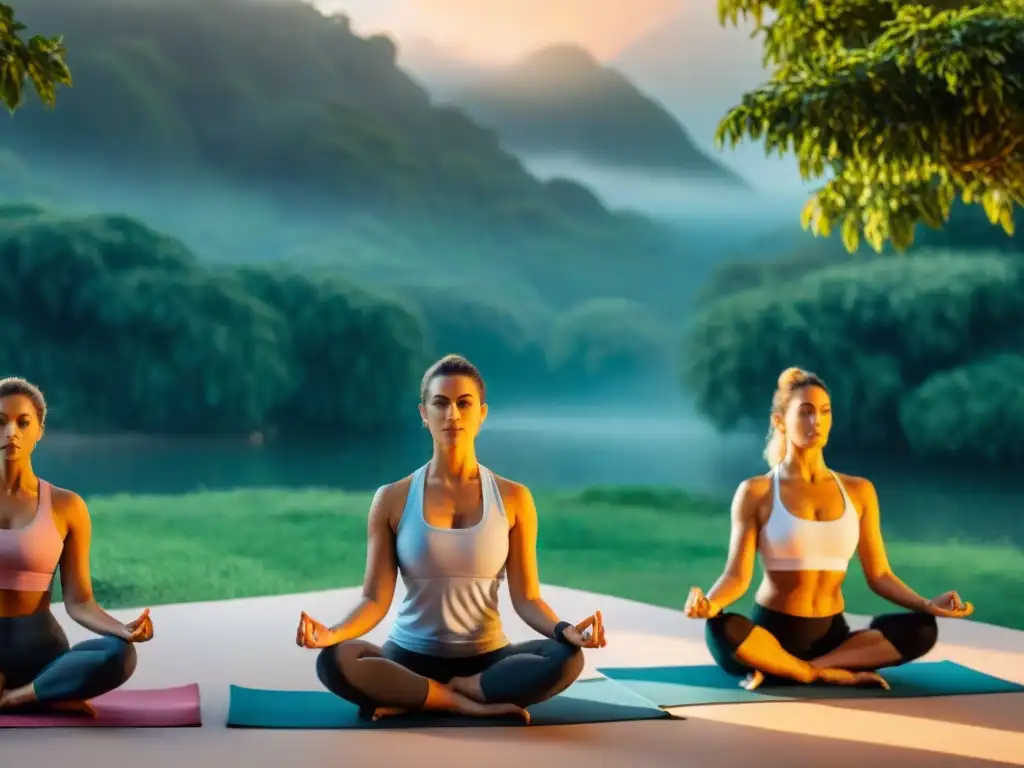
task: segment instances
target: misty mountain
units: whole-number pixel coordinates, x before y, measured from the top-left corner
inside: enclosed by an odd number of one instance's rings
[[[399,39],[398,64],[416,80],[422,83],[437,101],[451,102],[460,92],[470,88],[480,80],[482,74],[495,68],[472,62],[427,37],[411,36]]]
[[[719,24],[716,3],[711,0],[692,1],[682,6],[676,13],[622,50],[610,63],[684,122],[698,147],[713,152],[715,131],[722,117],[741,100],[743,94],[756,88],[770,77],[763,64],[760,38],[751,39],[752,24],[741,20],[739,27]],[[794,157],[766,156],[761,142],[748,142],[716,154],[723,164],[738,171],[755,186],[766,190],[803,188]]]
[[[95,207],[113,207],[178,235],[205,257],[240,261],[292,258],[319,268],[337,267],[353,280],[487,292],[487,298],[516,307],[563,306],[596,296],[621,295],[673,312],[679,301],[679,281],[692,275],[691,248],[676,233],[643,216],[610,210],[591,190],[566,178],[540,180],[501,144],[500,137],[454,106],[438,106],[427,90],[396,65],[397,48],[388,37],[355,35],[344,16],[327,17],[299,1],[267,4],[241,0],[32,0],[18,10],[30,33],[64,35],[75,86],[61,91],[53,111],[31,101],[0,126],[3,145],[37,182],[47,175],[62,196]]]
[[[697,147],[684,126],[663,107],[616,70],[602,65],[589,52],[573,44],[546,47],[505,68],[483,74],[476,84],[457,93],[452,99],[478,122],[497,131],[504,145],[523,155],[571,154],[601,166],[642,170],[652,175],[744,185],[742,178]]]

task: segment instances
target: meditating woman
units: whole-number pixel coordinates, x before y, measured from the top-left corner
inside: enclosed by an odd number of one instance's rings
[[[477,461],[474,440],[487,414],[484,383],[476,368],[460,356],[447,356],[433,365],[422,378],[420,414],[434,441],[431,461],[411,475],[378,489],[369,510],[367,560],[362,599],[343,621],[330,628],[301,613],[296,640],[301,647],[321,649],[317,662],[318,677],[331,692],[359,706],[362,718],[374,718],[421,710],[454,712],[471,716],[514,715],[530,721],[526,708],[562,692],[581,674],[584,662],[581,649],[606,645],[600,612],[575,625],[559,619],[541,597],[536,557],[537,513],[528,488],[494,474]],[[499,588],[506,575],[512,603],[519,616],[543,638],[510,645],[499,614]],[[383,620],[391,607],[399,571],[407,591],[386,643],[381,648],[359,639]]]
[[[866,479],[838,474],[827,467],[822,454],[832,426],[832,407],[827,387],[817,375],[792,367],[781,374],[771,410],[771,429],[765,453],[771,472],[741,482],[732,502],[732,530],[725,570],[705,596],[699,587],[692,587],[685,608],[688,617],[706,619],[706,638],[713,656],[722,668],[743,679],[744,688],[755,689],[768,677],[774,682],[888,685],[876,670],[909,662],[929,653],[937,639],[936,616],[958,618],[970,616],[974,608],[952,591],[927,601],[902,582],[890,567],[880,530],[878,497],[872,484]],[[868,585],[878,595],[907,610],[875,617],[868,629],[852,632],[845,619],[842,587],[851,557],[858,553]],[[765,575],[756,596],[756,606],[751,619],[724,610],[745,594],[752,580],[756,552],[760,552]]]
[[[137,657],[132,643],[148,641],[154,634],[148,610],[127,626],[107,614],[97,604],[93,596],[89,563],[91,535],[90,517],[85,502],[73,492],[52,486],[34,474],[30,458],[45,429],[46,403],[39,389],[21,378],[0,379],[0,425],[3,429],[3,460],[0,464],[0,716],[33,708],[66,710],[84,714],[95,714],[87,701],[121,686],[134,671]],[[50,610],[52,581],[59,564],[65,610],[71,619],[100,636],[69,647],[66,636]]]

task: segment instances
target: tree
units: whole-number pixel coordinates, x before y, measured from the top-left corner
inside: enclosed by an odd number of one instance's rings
[[[968,204],[982,204],[990,223],[1014,235],[1014,205],[1024,205],[1024,0],[799,0],[718,0],[721,24],[753,18],[756,34],[763,37],[765,65],[773,69],[771,80],[749,93],[721,120],[716,137],[719,147],[749,138],[764,140],[766,152],[795,152],[804,180],[828,178],[803,209],[802,224],[816,235],[828,236],[838,227],[847,251],[855,252],[862,238],[878,253],[888,240],[899,253],[911,247],[918,222],[937,229],[945,223],[957,198]]]
[[[6,4],[0,4],[0,98],[12,114],[22,105],[26,78],[31,82],[42,102],[51,108],[55,103],[57,86],[72,86],[71,73],[64,59],[66,52],[62,38],[35,35],[25,41],[20,34],[27,27],[15,19],[12,7]]]
[[[1019,352],[1024,334],[1024,304],[1019,300],[1024,283],[1023,262],[997,254],[962,254],[918,251],[901,259],[877,258],[836,263],[791,281],[784,292],[769,284],[722,297],[699,311],[688,329],[682,344],[683,380],[700,412],[723,430],[749,424],[764,425],[773,382],[784,368],[794,365],[817,372],[829,383],[834,406],[835,438],[842,446],[895,449],[906,438],[899,420],[899,400],[934,375],[995,355]],[[989,397],[987,390],[974,390],[979,394],[966,405]]]

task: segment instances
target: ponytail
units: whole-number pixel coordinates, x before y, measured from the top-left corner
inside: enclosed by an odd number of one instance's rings
[[[763,452],[763,456],[770,468],[773,468],[782,462],[785,457],[787,447],[784,434],[771,425],[768,433],[766,446]]]

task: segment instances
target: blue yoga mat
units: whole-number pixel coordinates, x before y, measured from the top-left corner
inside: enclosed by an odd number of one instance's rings
[[[1024,692],[1024,686],[979,672],[950,661],[918,662],[879,671],[892,688],[838,686],[830,685],[766,684],[751,692],[740,687],[738,678],[729,675],[716,666],[690,666],[623,668],[600,668],[599,673],[661,707],[675,707],[727,703],[745,703],[823,699],[901,698],[953,695]]]
[[[383,718],[376,722],[359,717],[356,707],[326,691],[292,691],[270,690],[231,686],[228,726],[270,729],[349,729],[445,727],[484,727],[525,725],[521,720],[511,717],[489,718],[474,718],[428,713]],[[529,708],[532,728],[539,725],[558,725],[664,719],[678,719],[639,695],[609,680],[597,679],[576,682],[561,694],[550,700]]]

